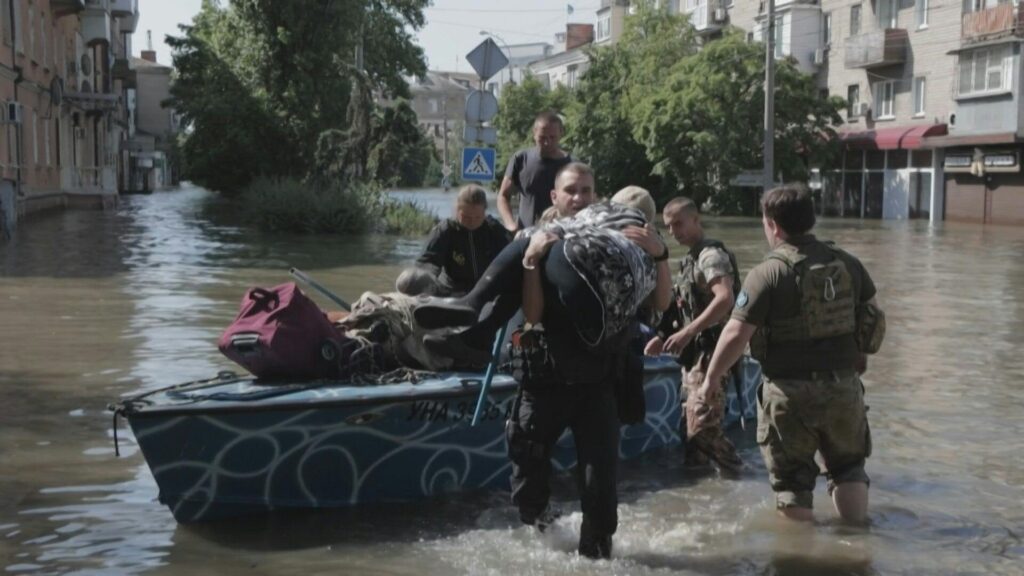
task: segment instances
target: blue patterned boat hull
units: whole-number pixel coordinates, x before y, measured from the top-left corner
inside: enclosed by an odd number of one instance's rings
[[[287,508],[345,507],[364,503],[409,501],[451,492],[508,486],[510,466],[506,453],[504,426],[516,392],[516,383],[504,374],[495,378],[486,411],[477,427],[469,426],[479,390],[479,374],[444,374],[421,382],[358,388],[339,384],[268,386],[235,377],[216,379],[147,396],[144,402],[125,400],[117,410],[127,418],[160,490],[160,499],[181,523]],[[644,423],[623,427],[620,455],[624,460],[679,441],[679,371],[675,362],[648,359],[645,381],[647,416]],[[554,458],[558,469],[569,469],[575,462],[571,435],[568,431],[559,441]],[[739,416],[735,403],[730,403],[730,419]],[[749,394],[745,412],[753,413]]]

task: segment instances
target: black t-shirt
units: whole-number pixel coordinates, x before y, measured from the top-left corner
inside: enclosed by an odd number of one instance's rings
[[[556,159],[542,158],[538,147],[518,151],[509,162],[505,174],[521,192],[519,208],[519,222],[521,228],[532,226],[539,220],[541,214],[552,205],[550,194],[554,187],[555,178],[559,170],[572,161],[571,155]]]

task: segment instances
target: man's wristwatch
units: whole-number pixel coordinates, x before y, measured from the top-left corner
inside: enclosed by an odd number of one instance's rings
[[[660,255],[653,258],[653,262],[658,262],[667,261],[669,258],[669,249],[667,245],[664,248],[664,252]]]

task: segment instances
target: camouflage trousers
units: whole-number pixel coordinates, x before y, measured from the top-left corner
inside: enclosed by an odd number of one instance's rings
[[[686,425],[681,435],[685,442],[685,457],[687,465],[694,466],[706,465],[709,461],[713,461],[722,473],[736,474],[742,469],[743,463],[731,441],[724,435],[723,422],[726,404],[726,386],[731,384],[730,379],[735,376],[729,371],[720,386],[707,398],[700,397],[698,393],[705,375],[704,362],[698,361],[690,371],[684,369],[680,396],[686,398],[683,404],[683,412]]]

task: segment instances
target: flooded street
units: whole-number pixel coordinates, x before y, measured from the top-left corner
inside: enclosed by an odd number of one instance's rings
[[[873,275],[888,316],[888,337],[865,377],[873,442],[870,530],[854,530],[835,525],[822,481],[815,494],[818,524],[812,528],[778,523],[766,474],[750,432],[736,436],[749,468],[739,481],[685,474],[674,450],[622,465],[620,523],[612,562],[581,561],[574,553],[580,516],[572,482],[561,478],[555,492],[568,513],[543,537],[519,525],[506,492],[479,493],[412,504],[334,511],[279,514],[181,527],[157,500],[157,488],[123,421],[119,426],[122,457],[114,457],[113,425],[105,406],[123,395],[205,377],[235,367],[216,350],[216,339],[233,318],[245,289],[287,282],[289,266],[301,268],[350,301],[365,290],[388,291],[400,268],[416,257],[424,239],[371,236],[357,238],[266,235],[233,225],[216,215],[232,211],[199,188],[124,198],[116,212],[67,211],[25,223],[12,241],[0,245],[0,562],[7,574],[664,574],[1024,574],[1024,279],[1024,229],[834,219],[820,224],[817,232],[859,256]],[[744,274],[767,249],[759,220],[709,219],[707,230],[736,251]],[[424,205],[447,216],[453,196],[433,191],[420,196]]]

